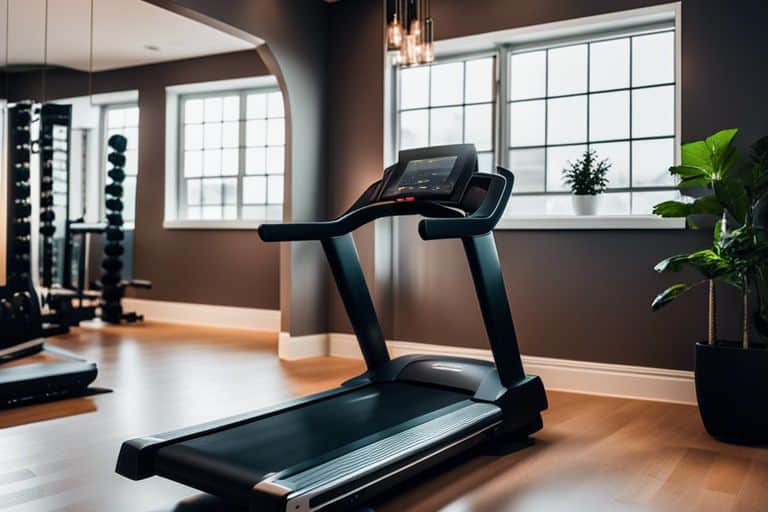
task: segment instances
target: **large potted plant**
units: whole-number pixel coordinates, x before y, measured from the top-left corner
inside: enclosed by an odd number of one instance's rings
[[[573,163],[568,162],[569,166],[563,170],[563,182],[570,187],[572,194],[572,204],[576,215],[587,216],[596,215],[601,195],[606,189],[608,182],[606,175],[612,165],[605,159],[600,161],[595,150],[586,150],[580,159]]]
[[[659,294],[652,303],[653,311],[658,310],[695,287],[707,284],[709,288],[708,340],[696,344],[695,374],[697,398],[702,420],[710,435],[724,441],[749,444],[768,442],[768,411],[761,399],[768,394],[768,350],[765,343],[768,338],[768,304],[768,244],[765,219],[768,211],[768,139],[762,139],[753,145],[751,157],[742,163],[733,144],[737,129],[720,131],[704,140],[682,145],[682,165],[670,168],[670,173],[677,177],[681,188],[703,189],[708,192],[690,202],[668,201],[655,206],[654,213],[663,217],[686,217],[690,227],[696,228],[703,216],[715,219],[712,246],[689,254],[681,254],[664,259],[654,268],[659,272],[678,272],[687,268],[693,268],[700,277],[692,282],[674,284]],[[743,326],[741,340],[722,340],[717,337],[715,286],[717,282],[738,288],[743,300]],[[751,335],[753,328],[759,335],[756,339]],[[753,315],[751,304],[757,302]]]

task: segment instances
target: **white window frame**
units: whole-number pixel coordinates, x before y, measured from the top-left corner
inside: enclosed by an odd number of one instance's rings
[[[239,230],[256,229],[262,224],[282,222],[280,219],[236,219],[220,220],[188,219],[181,215],[184,207],[181,194],[186,193],[182,166],[182,141],[183,113],[181,109],[182,99],[194,96],[207,97],[234,94],[240,94],[240,132],[239,159],[241,163],[238,176],[238,217],[242,206],[242,178],[246,176],[244,172],[245,146],[245,111],[247,107],[245,99],[248,94],[281,91],[274,76],[255,77],[171,86],[166,88],[166,110],[165,213],[163,225],[165,229]],[[288,168],[284,168],[284,179],[288,172]],[[283,208],[286,194],[284,190]],[[289,144],[286,139],[285,148]]]
[[[646,8],[579,19],[456,39],[438,43],[438,55],[443,48],[447,56],[438,60],[437,64],[459,59],[464,60],[496,54],[496,75],[494,124],[493,128],[495,165],[508,167],[509,153],[509,124],[508,77],[509,55],[513,52],[531,51],[558,46],[568,46],[597,40],[628,37],[644,31],[674,31],[675,59],[674,77],[675,121],[674,130],[675,164],[679,163],[681,127],[681,9],[680,2]],[[665,219],[650,215],[600,215],[589,217],[570,215],[528,215],[524,216],[504,216],[495,229],[527,230],[598,229],[685,229],[685,219]],[[392,144],[396,155],[399,148],[400,135],[399,116],[399,74],[395,69],[392,90],[391,113],[388,117],[392,127]],[[630,181],[628,192],[632,189]]]

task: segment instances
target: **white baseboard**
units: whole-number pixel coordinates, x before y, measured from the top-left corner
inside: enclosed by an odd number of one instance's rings
[[[130,298],[124,298],[123,303],[124,311],[135,311],[149,320],[168,323],[222,327],[241,329],[273,331],[280,331],[280,311],[276,310],[201,304],[161,301]]]
[[[611,396],[688,404],[696,404],[696,399],[693,372],[677,370],[579,361],[533,356],[522,356],[523,363],[527,372],[541,377],[547,389],[607,396]],[[464,357],[492,360],[491,350],[476,349],[399,341],[388,341],[387,345],[392,357],[414,354],[428,354]],[[329,336],[329,355],[338,357],[355,358],[362,358],[355,335],[332,332]]]
[[[329,352],[329,337],[327,333],[301,336],[292,336],[286,332],[280,332],[278,344],[278,355],[280,359],[289,360],[297,360],[306,358],[327,356]]]

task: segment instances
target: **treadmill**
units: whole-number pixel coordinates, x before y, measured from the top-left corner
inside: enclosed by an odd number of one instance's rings
[[[515,177],[500,166],[495,173],[478,173],[476,149],[471,143],[400,151],[398,163],[386,169],[382,179],[371,185],[347,212],[331,222],[262,225],[257,232],[264,241],[320,240],[366,363],[367,371],[334,389],[264,409],[185,429],[126,441],[121,447],[116,472],[135,481],[157,475],[215,495],[255,512],[298,512],[352,507],[436,464],[485,441],[501,436],[508,440],[524,442],[542,427],[541,411],[547,408],[547,398],[540,378],[524,374],[492,231],[505,209]],[[418,230],[423,240],[460,238],[466,253],[495,363],[470,358],[412,355],[391,360],[350,232],[378,218],[401,215],[422,215]]]

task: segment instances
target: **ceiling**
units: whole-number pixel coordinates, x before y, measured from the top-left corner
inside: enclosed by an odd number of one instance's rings
[[[93,71],[99,71],[251,49],[256,47],[251,43],[140,0],[95,0],[93,4]],[[48,64],[88,71],[90,67],[90,48],[91,0],[0,0],[0,67],[8,60],[8,65]]]

